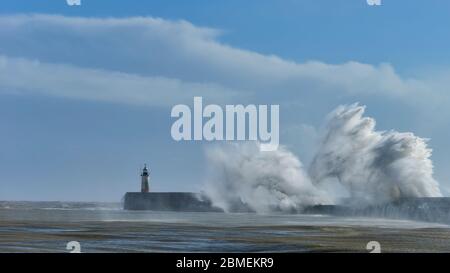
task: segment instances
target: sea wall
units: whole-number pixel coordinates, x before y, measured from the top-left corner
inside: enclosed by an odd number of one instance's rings
[[[405,198],[389,203],[367,206],[356,205],[352,202],[348,202],[341,205],[318,205],[307,207],[300,211],[296,211],[291,213],[320,214],[342,216],[354,216],[375,217],[397,219],[404,219],[431,222],[450,224],[450,197],[441,197],[437,198]],[[127,192],[124,197],[124,210],[131,210],[177,211],[196,212],[223,212],[222,208],[214,207],[208,198],[198,193],[186,192],[151,192],[147,193],[135,192]],[[253,212],[242,204],[229,212]]]
[[[318,205],[309,207],[304,209],[303,213],[316,214],[324,214],[342,216],[355,216],[376,217],[398,219],[404,219],[431,222],[450,224],[450,197],[437,197],[435,198],[406,198],[400,199],[394,202],[376,205],[367,206],[345,205]]]
[[[137,192],[127,192],[124,197],[124,210],[144,210],[167,211],[185,211],[208,212],[222,212],[221,208],[214,207],[209,200],[200,194],[189,192],[151,192],[147,193]]]

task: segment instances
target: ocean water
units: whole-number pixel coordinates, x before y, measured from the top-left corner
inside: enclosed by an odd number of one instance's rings
[[[403,220],[357,217],[341,217],[322,215],[280,214],[226,213],[199,213],[140,211],[123,211],[120,203],[48,202],[0,202],[0,252],[69,252],[66,247],[69,242],[76,241],[80,244],[81,252],[369,252],[366,248],[368,242],[375,241],[380,242],[381,252],[450,252],[450,225]]]

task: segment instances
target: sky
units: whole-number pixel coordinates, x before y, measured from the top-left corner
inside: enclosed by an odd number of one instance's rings
[[[306,166],[314,154],[326,115],[339,105],[357,102],[367,106],[366,114],[376,119],[378,130],[395,130],[409,132],[429,139],[436,178],[444,194],[450,194],[449,146],[450,128],[447,121],[450,116],[448,87],[450,83],[450,1],[383,0],[381,6],[368,6],[365,0],[207,1],[153,1],[81,0],[81,6],[68,6],[65,0],[3,0],[0,7],[0,200],[46,200],[119,201],[125,192],[139,190],[139,170],[146,162],[151,168],[151,191],[196,191],[201,190],[206,167],[205,150],[214,143],[200,142],[175,142],[170,135],[172,106],[181,103],[192,105],[194,96],[202,96],[206,104],[280,104],[280,143],[293,151]]]

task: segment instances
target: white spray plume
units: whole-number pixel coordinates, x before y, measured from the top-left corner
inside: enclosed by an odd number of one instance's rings
[[[205,188],[205,192],[211,199],[215,205],[222,208],[226,211],[236,211],[243,205],[253,211],[263,213],[273,211],[299,211],[305,206],[323,203],[328,201],[322,192],[314,187],[303,168],[301,163],[296,156],[281,146],[275,151],[261,151],[257,142],[238,143],[234,143],[215,147],[206,151],[209,165],[210,176]]]
[[[307,174],[298,158],[282,146],[276,151],[263,153],[255,142],[237,144],[233,143],[214,147],[206,151],[210,175],[204,191],[215,205],[227,211],[237,211],[242,204],[256,212],[284,211],[299,211],[306,206],[332,203],[340,197],[335,194],[329,194],[332,189],[329,184],[323,182],[335,177],[348,192],[354,205],[367,205],[388,202],[405,197],[442,197],[437,181],[433,177],[433,166],[430,158],[432,150],[427,147],[426,140],[418,137],[411,133],[401,133],[394,131],[385,132],[375,131],[375,119],[363,117],[365,107],[354,104],[349,106],[340,106],[330,114],[323,141],[316,154]]]
[[[329,115],[327,129],[323,142],[312,163],[309,171],[311,178],[316,184],[329,177],[336,177],[339,181],[349,192],[353,200],[362,201],[369,204],[386,202],[405,197],[437,197],[442,196],[437,182],[433,177],[433,166],[430,158],[432,150],[427,147],[426,140],[418,137],[411,133],[400,133],[395,131],[383,132],[375,131],[375,119],[363,117],[365,107],[355,104],[348,106],[340,106]]]

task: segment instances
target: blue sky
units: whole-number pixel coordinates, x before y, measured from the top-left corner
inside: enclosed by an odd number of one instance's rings
[[[88,200],[119,201],[124,192],[138,189],[138,168],[145,162],[149,163],[152,173],[151,187],[155,190],[197,190],[201,188],[205,168],[204,151],[210,143],[175,143],[170,136],[170,111],[172,104],[191,103],[193,95],[203,95],[207,103],[280,103],[281,142],[295,152],[305,164],[310,160],[324,117],[338,105],[358,102],[367,105],[367,114],[375,118],[379,130],[411,131],[420,136],[431,138],[429,143],[434,151],[435,175],[445,194],[450,187],[449,152],[450,129],[448,125],[450,96],[448,92],[450,69],[450,3],[443,1],[414,1],[384,0],[381,7],[369,7],[364,0],[308,1],[143,1],[83,0],[80,7],[68,7],[64,0],[31,1],[27,0],[2,1],[0,14],[0,199],[15,200]]]
[[[221,36],[220,40],[231,45],[265,54],[275,54],[284,58],[302,61],[313,59],[333,63],[345,62],[351,59],[367,63],[391,62],[396,64],[397,69],[403,71],[415,70],[409,66],[449,66],[450,54],[446,49],[450,46],[447,27],[450,5],[447,1],[433,0],[425,2],[416,0],[385,0],[382,7],[369,7],[364,0],[315,0],[287,0],[283,1],[261,0],[241,1],[237,0],[221,1],[195,0],[191,1],[175,0],[170,1],[158,0],[148,1],[84,0],[82,7],[68,7],[64,0],[24,0],[10,1],[2,1],[1,14],[22,13],[39,13],[62,14],[70,16],[108,17],[151,16],[172,20],[184,19],[196,25],[220,29],[225,31],[225,35]],[[425,55],[422,50],[429,51]]]

